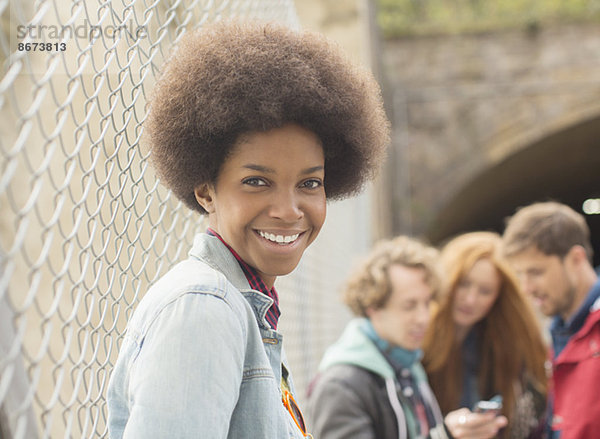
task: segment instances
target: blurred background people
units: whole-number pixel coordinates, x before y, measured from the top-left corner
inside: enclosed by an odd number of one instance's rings
[[[446,438],[448,429],[455,438],[465,437],[492,438],[506,422],[506,418],[473,413],[466,409],[448,415],[445,428],[444,419],[420,362],[422,354],[421,348],[430,319],[430,305],[440,285],[436,250],[408,237],[398,237],[392,240],[379,243],[364,263],[354,273],[344,290],[344,301],[358,317],[349,323],[339,340],[326,351],[319,368],[320,373],[309,396],[310,425],[315,437],[320,439],[389,438]]]
[[[533,296],[535,303],[544,314],[553,317],[550,329],[552,338],[553,378],[549,421],[550,437],[565,439],[598,437],[600,429],[600,399],[597,394],[600,381],[600,283],[591,263],[592,253],[589,229],[584,218],[566,205],[555,202],[543,202],[530,205],[519,210],[508,222],[504,234],[504,251],[517,271],[525,292]]]
[[[444,414],[461,407],[473,408],[476,403],[500,395],[503,401],[502,413],[508,418],[508,427],[499,436],[515,438],[541,437],[546,401],[546,376],[544,366],[547,353],[536,318],[518,287],[518,281],[501,254],[501,237],[494,232],[473,232],[458,236],[444,246],[441,256],[444,284],[442,297],[425,339],[423,362],[432,388]]]

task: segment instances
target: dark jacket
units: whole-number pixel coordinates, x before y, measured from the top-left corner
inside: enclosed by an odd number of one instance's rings
[[[433,438],[447,438],[440,410],[428,384],[424,370],[418,360],[409,368],[401,370],[404,378],[409,378],[415,385],[415,390],[409,387],[402,388],[395,370],[382,353],[360,328],[363,318],[351,321],[338,341],[326,352],[319,368],[320,372],[309,395],[308,414],[310,431],[316,439],[385,439],[408,438],[414,439],[418,437],[417,416],[407,395],[418,390],[428,411],[433,414],[429,437]]]

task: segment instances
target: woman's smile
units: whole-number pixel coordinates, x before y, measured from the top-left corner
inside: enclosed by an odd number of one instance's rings
[[[272,284],[277,276],[290,273],[297,265],[304,251],[316,238],[324,222],[326,210],[324,155],[320,141],[314,133],[298,125],[291,124],[264,132],[256,132],[244,135],[234,147],[223,165],[216,183],[195,188],[196,198],[209,214],[209,224],[240,256],[245,262],[255,268],[267,284]]]
[[[259,236],[270,242],[288,246],[295,243],[298,238],[303,232],[296,233],[292,234],[284,234],[272,233],[260,230],[257,231]]]

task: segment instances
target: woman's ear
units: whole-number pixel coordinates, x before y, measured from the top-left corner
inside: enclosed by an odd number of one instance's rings
[[[200,206],[208,213],[210,214],[214,212],[214,191],[213,186],[207,183],[203,183],[195,188],[194,191],[195,197]]]

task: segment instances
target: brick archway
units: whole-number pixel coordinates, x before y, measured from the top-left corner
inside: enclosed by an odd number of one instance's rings
[[[598,116],[576,124],[539,140],[517,151],[494,166],[484,170],[464,185],[456,192],[455,196],[438,211],[426,234],[431,241],[438,243],[458,233],[469,230],[494,230],[501,232],[504,226],[504,219],[513,213],[517,207],[536,201],[552,199],[563,202],[580,211],[584,200],[591,197],[600,197],[600,114]],[[592,235],[596,265],[600,264],[600,214],[586,217],[592,231]]]

